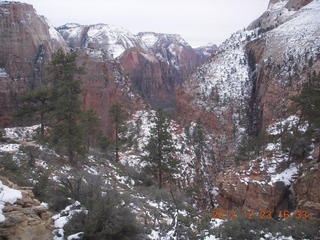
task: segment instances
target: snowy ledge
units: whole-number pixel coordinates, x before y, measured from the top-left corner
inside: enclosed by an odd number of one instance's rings
[[[14,204],[17,200],[22,198],[22,193],[19,191],[11,188],[5,185],[0,181],[0,223],[5,221],[5,217],[3,214],[3,209],[7,203],[12,204]]]

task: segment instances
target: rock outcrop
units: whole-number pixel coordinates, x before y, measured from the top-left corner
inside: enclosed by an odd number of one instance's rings
[[[4,207],[3,212],[5,217],[5,221],[0,223],[0,239],[9,240],[52,240],[53,221],[51,220],[52,213],[42,206],[39,201],[34,198],[32,191],[24,188],[20,188],[16,185],[5,179],[1,177],[1,181],[5,184],[11,188],[19,190],[22,194],[22,198],[17,200],[14,204],[8,204]]]
[[[297,208],[303,210],[307,211],[312,216],[316,217],[320,217],[320,190],[319,186],[320,176],[320,168],[319,164],[303,172],[303,174],[296,182],[293,186]]]
[[[303,83],[307,81],[309,75],[314,71],[319,71],[320,67],[319,57],[320,53],[319,45],[320,41],[320,27],[319,17],[320,5],[318,1],[314,1],[298,10],[289,10],[285,7],[290,1],[276,1],[277,8],[271,8],[257,21],[263,21],[265,14],[270,17],[273,13],[280,18],[265,19],[266,25],[253,23],[249,26],[247,30],[238,32],[220,46],[219,51],[206,63],[197,69],[178,90],[177,97],[177,115],[181,122],[194,121],[193,116],[186,114],[187,107],[193,109],[193,115],[198,116],[211,115],[211,123],[207,124],[209,130],[216,134],[222,131],[228,133],[221,137],[229,140],[223,140],[234,149],[245,134],[256,135],[278,119],[288,117],[288,110],[292,104],[290,97],[298,94]],[[224,156],[221,161],[227,160]]]
[[[113,60],[102,62],[92,57],[80,49],[78,49],[78,65],[83,67],[86,69],[86,73],[80,76],[83,90],[82,93],[83,103],[85,108],[93,108],[100,120],[102,131],[111,133],[112,125],[110,123],[109,113],[108,109],[114,104],[117,103],[122,104],[124,108],[129,114],[144,107],[144,103],[141,97],[134,93],[131,81],[126,75],[121,65],[117,60]]]
[[[288,163],[285,156],[277,156],[279,157],[267,158],[260,158],[241,165],[238,167],[231,167],[223,171],[218,177],[216,183],[219,189],[217,199],[219,206],[224,209],[232,209],[236,208],[247,209],[252,209],[257,211],[264,210],[269,210],[275,214],[280,210],[288,210],[290,205],[291,208],[293,204],[289,201],[290,187],[292,183],[295,179],[298,173],[298,169],[297,165]]]
[[[67,47],[63,39],[60,35],[53,27],[49,25],[44,17],[38,16],[32,6],[27,4],[14,2],[0,2],[0,70],[6,74],[0,74],[0,106],[0,126],[7,125],[10,121],[12,110],[16,109],[16,99],[21,93],[34,88],[44,85],[45,63],[49,60],[52,53],[59,48],[67,49]]]
[[[177,117],[179,122],[186,124],[195,121],[198,117],[207,127],[207,131],[215,136],[211,143],[215,151],[215,160],[221,168],[228,166],[235,162],[238,146],[242,145],[248,138],[257,136],[265,132],[274,123],[288,118],[293,113],[288,110],[294,105],[290,97],[299,94],[303,83],[307,82],[310,75],[313,71],[320,72],[320,20],[319,16],[320,8],[320,1],[285,1],[271,1],[269,8],[264,14],[250,25],[246,30],[235,33],[219,47],[217,53],[195,71],[177,90]],[[241,167],[223,170],[217,181],[219,188],[218,203],[223,207],[229,209],[237,207],[263,210],[267,208],[275,211],[293,203],[288,200],[289,186],[280,183],[269,184],[270,176],[268,172],[261,171],[245,173],[241,178]],[[255,159],[246,159],[250,162],[242,168],[246,168],[251,164],[259,166]],[[272,160],[272,155],[268,156],[257,155],[257,159]],[[284,169],[280,167],[278,171],[284,171],[291,168],[288,162]],[[279,141],[280,136],[273,137],[273,143]],[[314,206],[312,202],[317,200],[305,200]],[[280,158],[286,161],[286,155]],[[275,149],[271,150],[276,153]]]
[[[129,77],[134,92],[144,98],[145,101],[155,107],[165,109],[174,113],[175,105],[175,92],[176,86],[182,82],[195,68],[207,60],[210,55],[216,51],[216,46],[209,46],[205,48],[194,49],[184,40],[178,34],[164,34],[149,32],[139,33],[135,35],[122,28],[106,24],[99,24],[86,26],[77,24],[67,24],[57,28],[71,48],[79,50],[87,54],[97,61],[104,62],[119,61],[124,72]]]

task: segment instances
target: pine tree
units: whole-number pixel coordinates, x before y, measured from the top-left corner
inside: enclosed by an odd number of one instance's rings
[[[309,125],[309,132],[311,132],[311,136],[314,137],[319,138],[320,132],[320,73],[316,74],[315,72],[309,77],[309,82],[304,84],[301,93],[297,96],[291,99],[297,104],[297,108],[301,111],[303,119],[308,121]],[[319,152],[318,160],[320,163],[320,150]]]
[[[112,122],[114,126],[115,142],[115,160],[118,161],[119,161],[119,156],[120,140],[119,135],[121,131],[121,126],[124,121],[126,118],[126,112],[123,110],[122,105],[118,104],[113,104],[110,109],[109,112],[111,118],[111,122]]]
[[[147,167],[152,174],[157,175],[159,189],[161,189],[163,184],[163,175],[164,173],[170,177],[177,171],[177,162],[173,155],[175,149],[173,144],[172,137],[169,131],[169,127],[170,123],[169,119],[167,118],[162,110],[158,110],[155,114],[153,120],[152,119],[154,126],[150,129],[151,136],[149,142],[145,148],[148,154],[145,160],[149,163]]]
[[[90,109],[82,111],[81,120],[81,125],[83,129],[84,135],[84,139],[87,151],[90,147],[93,143],[96,137],[98,131],[99,121],[99,120],[94,110],[93,109]]]
[[[17,118],[21,119],[25,117],[25,116],[29,116],[36,117],[37,120],[40,121],[40,133],[43,138],[44,134],[44,131],[47,119],[47,117],[52,110],[53,110],[52,101],[52,89],[50,88],[40,88],[29,92],[23,95],[18,99],[20,103],[19,110],[17,114],[16,115]]]
[[[212,182],[209,178],[208,168],[206,162],[206,156],[211,157],[209,158],[213,161],[215,160],[214,153],[212,150],[207,149],[205,130],[202,124],[200,119],[198,119],[192,133],[192,143],[194,148],[195,154],[199,164],[200,170],[200,172],[198,172],[200,180],[200,185],[206,185],[209,190],[208,193],[210,199],[210,203],[214,208],[214,204],[213,197],[211,191],[213,190],[213,186]]]
[[[77,154],[82,155],[85,153],[84,140],[84,133],[80,121],[82,113],[80,100],[81,86],[80,80],[75,80],[75,75],[82,74],[84,70],[76,66],[76,53],[65,53],[60,49],[54,54],[49,68],[53,81],[53,88],[52,92],[54,101],[53,103],[54,109],[50,116],[54,122],[51,130],[52,130],[50,137],[51,142],[60,150],[64,152],[68,155],[69,161],[73,164],[75,164],[75,158]]]

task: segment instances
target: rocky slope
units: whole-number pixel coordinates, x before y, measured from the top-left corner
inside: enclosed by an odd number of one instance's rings
[[[176,85],[182,82],[195,67],[206,61],[210,54],[214,53],[216,48],[215,46],[198,49],[194,49],[178,35],[170,34],[163,34],[148,32],[135,35],[122,28],[105,24],[101,24],[85,26],[77,24],[67,24],[57,28],[70,47],[87,54],[97,61],[103,62],[110,61],[119,61],[125,74],[129,76],[134,92],[141,96],[154,107],[160,107],[172,111],[175,106],[175,91]]]
[[[320,0],[271,0],[267,11],[244,30],[234,34],[217,49],[213,47],[193,49],[180,36],[148,32],[135,35],[123,29],[103,24],[84,26],[76,24],[68,24],[58,28],[59,33],[49,26],[42,17],[38,17],[30,5],[15,3],[0,3],[0,40],[3,44],[0,48],[1,112],[1,124],[9,124],[9,108],[14,107],[16,98],[21,92],[43,85],[43,69],[51,54],[57,48],[71,48],[79,53],[78,64],[87,69],[82,78],[84,107],[93,107],[100,117],[104,131],[111,131],[111,126],[108,122],[108,108],[114,103],[122,103],[131,115],[127,123],[128,130],[124,137],[133,141],[125,146],[120,155],[121,164],[116,164],[98,152],[93,152],[82,165],[83,172],[101,176],[107,185],[132,195],[134,201],[131,206],[137,217],[151,225],[152,231],[149,238],[157,240],[162,233],[168,239],[176,234],[178,218],[195,219],[187,226],[206,240],[218,238],[204,238],[205,233],[194,225],[202,217],[191,212],[203,208],[219,207],[225,210],[234,208],[260,210],[271,210],[275,217],[280,210],[291,209],[307,210],[311,216],[319,216],[319,189],[317,185],[319,173],[319,143],[317,139],[312,142],[301,142],[303,156],[293,156],[286,147],[283,137],[305,132],[308,126],[308,122],[302,122],[298,114],[288,111],[293,104],[289,97],[297,95],[312,72],[320,70]],[[176,121],[171,121],[170,128],[177,150],[174,154],[179,161],[179,174],[174,176],[177,189],[192,191],[193,186],[199,193],[192,197],[191,204],[173,214],[171,210],[176,208],[172,202],[158,202],[140,189],[142,182],[137,176],[144,164],[144,147],[148,142],[153,110],[148,109],[145,103],[149,103],[154,107],[161,107],[175,113]],[[5,128],[5,137],[9,139],[0,144],[0,152],[5,160],[8,153],[13,161],[19,159],[23,162],[30,158],[26,148],[31,146],[36,153],[35,166],[41,168],[53,167],[51,179],[59,184],[58,176],[72,174],[72,168],[65,163],[64,156],[60,156],[52,150],[33,141],[32,137],[25,136],[29,131],[34,132],[35,127],[25,129]],[[206,127],[203,152],[203,158],[198,159],[191,137],[199,121]],[[260,151],[244,155],[240,150],[250,138],[257,140],[258,135],[266,137]],[[56,239],[64,227],[58,224],[56,228]],[[245,161],[235,164],[235,160],[246,157]],[[161,229],[161,222],[166,224],[166,230]],[[57,214],[56,221],[64,216]],[[131,173],[125,168],[132,168]]]
[[[221,174],[217,181],[219,188],[218,202],[223,207],[227,208],[240,207],[260,210],[266,208],[274,210],[281,207],[283,202],[288,200],[289,188],[306,180],[297,180],[291,176],[288,185],[284,184],[280,187],[272,184],[272,173],[283,174],[290,170],[292,159],[288,159],[285,152],[279,152],[269,144],[280,144],[281,133],[273,134],[267,131],[275,124],[283,128],[284,123],[292,126],[299,127],[299,117],[292,116],[289,110],[292,105],[290,97],[298,94],[303,83],[307,81],[311,73],[320,70],[320,24],[319,20],[320,6],[320,1],[271,1],[268,10],[245,30],[234,34],[220,46],[218,53],[210,58],[209,62],[199,67],[177,92],[178,99],[177,116],[181,116],[180,122],[188,123],[196,117],[201,118],[208,128],[217,138],[212,142],[216,153],[221,152],[221,147],[225,147],[223,152],[215,155],[222,165],[230,165],[234,162],[237,151],[237,146],[241,145],[245,139],[256,136],[265,132],[272,136],[265,148],[271,150],[270,154],[266,156],[260,153],[256,159],[246,159],[251,161],[238,167],[232,167]],[[283,169],[283,164],[273,163],[276,170],[264,173],[262,158],[272,162],[275,157],[286,163]],[[317,215],[317,201],[312,200],[308,197],[300,199],[302,195],[293,193],[300,203],[309,202],[313,207],[312,214]],[[311,184],[302,191],[310,192],[313,200],[319,192],[313,190],[313,185]],[[302,166],[307,166],[310,160],[317,161],[317,149],[309,159],[302,161]],[[299,177],[302,173],[303,167],[299,167],[296,172]],[[308,168],[317,169],[317,165],[314,161]],[[316,143],[314,150],[318,148],[319,142]],[[311,177],[309,171],[303,173]],[[279,184],[285,180],[278,179]],[[248,172],[242,176],[247,168]]]
[[[52,237],[53,222],[51,218],[52,214],[45,207],[41,205],[39,201],[35,199],[31,190],[24,189],[19,187],[1,176],[0,187],[0,202],[1,212],[3,212],[4,219],[0,219],[0,239],[13,240],[21,239],[28,240],[51,240],[53,236]],[[1,206],[4,201],[5,205]]]
[[[199,117],[203,116],[204,121],[215,133],[221,131],[229,134],[234,132],[232,142],[237,142],[243,131],[254,135],[276,120],[286,117],[287,110],[290,105],[289,97],[298,93],[302,82],[306,81],[309,73],[319,69],[319,21],[317,17],[319,12],[319,1],[314,1],[299,10],[290,10],[285,7],[292,1],[281,1],[276,4],[271,4],[267,15],[281,16],[281,20],[277,20],[275,25],[271,23],[269,18],[266,22],[272,25],[273,29],[258,27],[253,29],[252,25],[246,30],[234,34],[220,46],[219,52],[203,65],[183,84],[182,89],[178,89],[178,116],[183,116],[183,120],[193,119],[195,114]],[[186,102],[190,103],[195,112],[186,110],[191,106],[186,107]],[[266,14],[256,21],[264,22]]]

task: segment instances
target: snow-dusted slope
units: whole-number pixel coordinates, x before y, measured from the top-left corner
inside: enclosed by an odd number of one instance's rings
[[[198,53],[178,34],[168,34],[149,32],[141,32],[137,35],[143,43],[155,56],[160,62],[166,63],[174,67],[175,69],[180,70],[180,67],[184,67],[187,63],[183,62],[185,57],[186,57],[192,53],[195,55]],[[203,53],[199,52],[199,56]]]
[[[211,61],[198,68],[195,74],[191,76],[190,81],[186,83],[186,88],[190,88],[194,90],[194,96],[196,94],[195,103],[209,111],[216,110],[227,107],[229,102],[242,102],[250,97],[251,85],[249,78],[249,68],[247,58],[244,47],[248,40],[257,37],[257,31],[240,31],[230,36],[232,37],[221,45],[217,54],[211,60]]]
[[[266,12],[246,30],[240,31],[234,34],[220,46],[218,51],[204,64],[195,71],[183,85],[183,91],[180,97],[180,111],[188,114],[188,108],[183,108],[187,102],[191,103],[198,116],[210,115],[208,124],[216,135],[221,134],[223,141],[215,145],[229,146],[232,152],[239,143],[250,133],[261,131],[273,121],[289,116],[288,107],[290,103],[290,96],[297,94],[302,83],[307,81],[308,74],[319,70],[320,48],[320,0],[315,0],[299,9],[286,8],[293,0],[274,1]],[[224,156],[219,160],[224,161],[229,158]]]
[[[166,43],[173,43],[181,45],[187,47],[187,46],[190,47],[190,46],[180,35],[176,34],[167,34],[151,32],[139,32],[137,36],[143,41],[148,48],[154,48],[158,46],[161,46]]]
[[[79,47],[88,49],[91,54],[102,57],[117,58],[122,54],[128,49],[135,47],[141,47],[141,46],[137,37],[127,30],[123,28],[111,25],[105,24],[100,24],[85,26],[77,24],[67,24],[57,28],[58,30],[70,45],[71,47],[75,48]]]
[[[297,11],[293,10],[289,10],[285,7],[289,0],[284,0],[270,5],[268,10],[265,14],[270,17],[266,20],[269,24],[273,15],[276,22],[272,26],[274,30],[266,31],[260,24],[258,29],[240,31],[234,34],[220,46],[218,51],[215,56],[211,58],[209,62],[200,67],[185,85],[185,89],[192,91],[194,97],[194,103],[204,108],[208,111],[219,111],[228,106],[229,102],[238,103],[249,100],[252,90],[252,83],[248,55],[245,48],[247,44],[252,42],[257,39],[262,39],[265,43],[265,50],[262,55],[265,63],[272,62],[279,63],[283,71],[289,72],[283,61],[288,62],[292,57],[291,61],[298,64],[305,58],[315,60],[320,53],[320,1],[316,0]],[[261,16],[260,22],[265,19]],[[252,29],[252,25],[247,29]]]
[[[128,129],[124,137],[133,139],[131,141],[135,144],[121,154],[121,161],[123,164],[127,164],[137,169],[141,170],[148,163],[143,159],[147,154],[144,149],[148,143],[150,138],[150,131],[153,126],[153,122],[152,122],[155,112],[156,111],[152,111],[142,110],[134,113],[131,118],[127,123]],[[172,136],[172,138],[176,151],[173,156],[179,161],[178,167],[180,172],[174,176],[176,181],[183,185],[187,183],[191,183],[194,181],[195,173],[195,158],[196,158],[193,147],[190,143],[183,128],[176,123],[175,121],[171,121],[169,130]]]
[[[74,23],[69,23],[56,28],[72,48],[83,48],[88,50],[88,52],[95,56],[105,58],[107,57],[112,59],[120,57],[126,50],[133,48],[137,48],[143,51],[153,53],[160,61],[174,64],[184,57],[181,54],[183,49],[194,51],[190,45],[178,34],[168,34],[149,32],[141,32],[136,35],[121,27],[105,24],[98,24],[86,26]],[[197,51],[198,55],[207,57],[210,50],[206,51]],[[175,66],[179,66],[177,63]]]
[[[306,53],[308,52],[309,56],[306,57],[310,58],[312,56],[315,58],[320,52],[319,46],[320,46],[320,0],[314,0],[314,1],[302,8],[298,11],[291,11],[292,15],[288,18],[286,22],[280,25],[276,28],[266,34],[266,41],[267,47],[263,58],[267,59],[270,57],[274,58],[276,57],[280,58],[278,61],[284,60],[291,55],[297,60],[297,58],[304,58]]]

